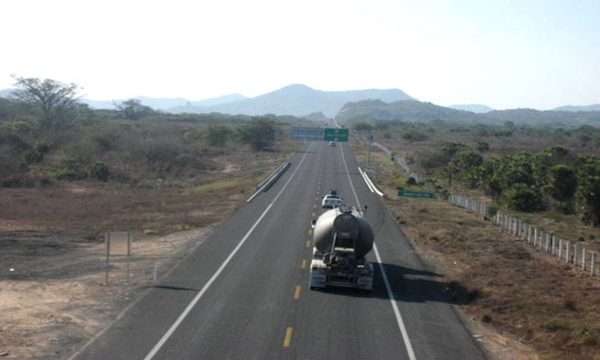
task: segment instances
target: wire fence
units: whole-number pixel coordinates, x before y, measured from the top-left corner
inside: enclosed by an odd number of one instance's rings
[[[534,249],[547,255],[556,257],[559,261],[570,265],[592,276],[598,276],[600,272],[597,252],[588,249],[579,242],[567,240],[560,238],[553,233],[546,231],[539,227],[530,224],[514,216],[498,211],[492,214],[492,209],[487,202],[470,198],[461,195],[451,194],[448,199],[451,204],[455,205],[477,214],[484,220],[488,220],[500,228],[501,231],[527,242]]]

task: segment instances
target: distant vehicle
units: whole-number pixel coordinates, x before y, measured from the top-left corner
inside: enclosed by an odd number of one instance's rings
[[[337,144],[333,141],[330,141],[329,144],[330,146],[335,147],[336,145]]]
[[[373,290],[374,265],[367,261],[366,256],[371,250],[373,246],[374,237],[371,227],[356,209],[342,208],[336,208],[325,212],[315,221],[313,233],[313,241],[314,245],[310,271],[310,289],[325,288],[329,286],[340,287],[348,287],[368,291]]]
[[[344,204],[342,199],[338,196],[336,190],[332,190],[324,196],[322,200],[322,208],[331,209],[333,209],[341,206]]]

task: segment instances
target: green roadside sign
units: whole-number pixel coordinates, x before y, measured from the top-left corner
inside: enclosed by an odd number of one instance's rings
[[[398,196],[410,197],[417,198],[435,198],[434,193],[430,192],[419,192],[413,191],[399,190],[398,192]]]
[[[349,137],[349,130],[344,128],[325,128],[324,131],[324,140],[326,141],[347,142]]]

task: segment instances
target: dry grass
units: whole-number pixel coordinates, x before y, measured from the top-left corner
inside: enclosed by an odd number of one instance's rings
[[[133,186],[113,182],[103,183],[88,181],[66,183],[45,188],[3,189],[0,198],[0,318],[0,353],[8,351],[8,358],[31,359],[59,358],[70,352],[114,318],[120,309],[128,303],[142,286],[148,285],[155,263],[160,262],[159,273],[163,273],[180,257],[209,235],[211,227],[227,218],[255,189],[258,179],[270,173],[290,154],[286,152],[252,153],[240,152],[215,155],[212,160],[220,166],[214,170],[197,172],[188,178],[155,182],[151,185]],[[135,238],[132,262],[126,265],[118,260],[111,265],[110,285],[104,285],[105,268],[104,261],[103,231],[132,230]]]
[[[434,265],[451,281],[456,281],[469,290],[479,295],[472,302],[461,307],[477,327],[487,329],[482,340],[496,358],[587,359],[600,359],[600,282],[550,258],[536,253],[524,243],[500,232],[494,225],[441,200],[397,198],[395,188],[398,182],[399,169],[381,154],[371,153],[378,185],[385,191],[387,205],[392,209],[407,235],[414,241],[421,256]],[[359,161],[364,163],[366,157],[364,145],[354,144]],[[497,341],[497,334],[504,338],[499,348]],[[542,227],[550,229],[552,224],[547,223]]]
[[[525,244],[501,233],[493,225],[442,201],[430,200],[402,199],[403,200],[387,200],[409,237],[414,240],[424,257],[443,268],[447,276],[459,282],[472,291],[477,291],[480,295],[473,303],[464,306],[465,311],[475,319],[489,324],[502,333],[510,334],[513,338],[536,349],[540,357],[546,359],[585,359],[600,358],[600,282],[559,263],[553,259],[535,253]]]

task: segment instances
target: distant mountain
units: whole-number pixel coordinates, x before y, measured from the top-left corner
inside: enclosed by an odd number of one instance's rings
[[[496,110],[481,114],[444,107],[429,103],[409,100],[389,103],[378,101],[363,101],[346,104],[335,117],[336,121],[341,124],[348,125],[361,121],[374,122],[392,122],[396,121],[417,122],[425,122],[438,120],[454,122],[475,122],[501,125],[509,121],[517,125],[529,125],[552,124],[553,126],[572,127],[588,124],[600,125],[600,112],[541,111],[529,109]]]
[[[305,85],[295,84],[256,97],[214,106],[204,107],[187,107],[188,112],[218,112],[232,114],[258,115],[269,114],[302,116],[321,111],[326,117],[333,117],[342,107],[345,103],[369,99],[377,99],[390,102],[394,101],[411,99],[407,94],[398,89],[379,90],[375,89],[350,91],[324,91],[313,89]]]
[[[592,111],[600,111],[600,104],[591,104],[593,105],[579,106],[574,106],[570,105],[558,107],[552,110],[557,111],[579,112],[581,111],[587,112]]]
[[[335,117],[337,122],[341,124],[352,124],[360,121],[379,122],[405,121],[410,122],[419,122],[440,120],[447,121],[472,121],[476,119],[477,115],[471,112],[463,111],[440,106],[430,103],[413,100],[406,100],[389,103],[377,100],[367,100],[358,102],[348,103],[343,107]]]
[[[174,112],[185,112],[185,109],[189,107],[205,107],[218,105],[245,99],[245,97],[239,94],[233,94],[224,96],[195,101],[191,101],[184,98],[166,98],[144,97],[135,97],[143,104],[157,110],[172,112],[172,109],[184,109],[180,111],[173,111]],[[114,104],[127,100],[128,99],[104,100],[100,100],[82,99],[82,102],[88,104],[90,107],[98,109],[113,109],[115,108]]]
[[[316,112],[303,116],[304,120],[305,119],[313,121],[327,121],[330,119],[321,112]]]
[[[477,104],[459,104],[457,105],[452,105],[448,107],[458,110],[467,111],[475,113],[485,113],[495,110],[485,105]]]
[[[11,93],[15,90],[11,89],[1,89],[0,92],[0,97],[6,98],[10,97]]]
[[[165,109],[170,112],[179,113],[187,112],[191,113],[198,112],[205,112],[203,111],[198,111],[199,108],[203,108],[220,105],[241,101],[247,99],[246,97],[240,94],[232,94],[228,95],[197,101],[187,101],[183,104],[181,104]]]
[[[498,111],[492,111],[485,114],[480,114],[481,118],[491,122],[502,123],[510,121],[516,124],[525,125],[529,125],[552,124],[556,126],[572,127],[587,124],[591,124],[600,125],[600,112],[582,112],[560,111],[549,110],[547,111],[541,111],[533,109],[526,109],[513,109]]]

